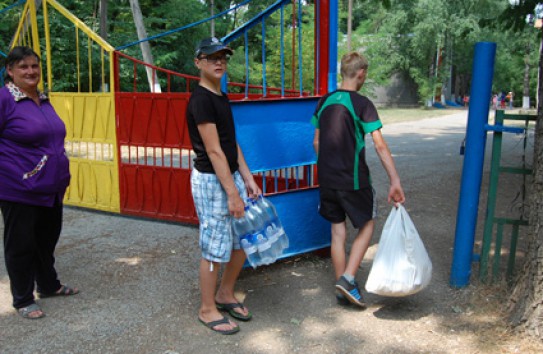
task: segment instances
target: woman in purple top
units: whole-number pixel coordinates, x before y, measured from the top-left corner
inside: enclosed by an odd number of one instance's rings
[[[33,295],[35,284],[40,297],[73,295],[80,291],[60,283],[54,265],[54,251],[60,235],[62,224],[62,200],[70,179],[69,162],[64,149],[65,127],[45,94],[37,90],[41,75],[39,57],[31,48],[19,46],[13,48],[5,60],[6,75],[5,79],[6,85],[0,89],[0,207],[4,222],[4,249],[6,266],[13,298],[13,305],[22,317],[32,319],[43,318],[45,314],[36,303]]]

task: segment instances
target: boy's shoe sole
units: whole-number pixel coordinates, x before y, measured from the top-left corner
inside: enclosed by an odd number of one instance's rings
[[[337,304],[343,306],[347,306],[351,305],[351,302],[341,293],[337,294],[336,295]]]

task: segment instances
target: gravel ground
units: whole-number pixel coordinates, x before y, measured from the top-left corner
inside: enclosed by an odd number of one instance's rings
[[[233,336],[223,336],[211,332],[197,321],[197,309],[199,304],[197,227],[128,217],[66,207],[64,227],[57,251],[57,267],[61,280],[82,290],[78,296],[38,300],[48,317],[38,321],[23,320],[12,310],[8,279],[4,265],[0,266],[0,353],[297,353],[436,353],[515,352],[522,349],[525,342],[505,330],[495,309],[473,308],[473,295],[484,291],[475,285],[459,290],[450,288],[448,284],[454,238],[462,160],[458,152],[465,130],[467,112],[448,116],[385,126],[383,133],[395,157],[407,198],[406,206],[432,258],[434,269],[432,283],[418,294],[402,298],[387,298],[367,293],[368,310],[340,307],[335,303],[332,266],[329,258],[306,254],[264,268],[243,270],[239,283],[239,295],[255,315],[252,321],[240,324],[241,332]],[[374,152],[368,154],[380,203],[380,216],[373,242],[377,244],[382,226],[390,209],[385,200],[387,184],[384,173]],[[375,244],[361,265],[357,278],[361,285],[365,283],[375,249]],[[518,138],[513,138],[507,154],[518,155]],[[482,302],[494,300],[487,292],[482,298]]]

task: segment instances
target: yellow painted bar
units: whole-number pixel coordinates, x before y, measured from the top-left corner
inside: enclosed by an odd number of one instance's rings
[[[114,60],[114,55],[112,51],[110,54],[109,52],[109,74],[110,72],[109,78],[110,82],[108,90],[108,92],[115,92],[115,79]]]
[[[79,43],[79,30],[76,26],[75,30],[76,44],[76,59],[77,63],[76,64],[77,70],[78,88],[78,92],[81,92],[80,79],[80,57],[79,52],[80,54]]]
[[[33,50],[41,56],[40,40],[39,39],[37,19],[35,1],[28,1],[29,5],[29,9],[31,22],[31,26],[32,42],[31,40]],[[44,90],[43,75],[43,69],[40,72],[40,81],[38,87],[42,91]]]
[[[104,87],[105,89],[105,67],[104,50],[102,50],[100,51],[101,59],[101,87],[100,91],[105,92]]]
[[[34,1],[28,1],[29,5],[29,9],[31,22],[32,44],[32,46],[33,50],[37,53],[41,53],[37,24],[36,8],[35,3]]]
[[[92,73],[92,42],[89,36],[87,40],[88,52],[88,69],[89,73]],[[92,75],[89,75],[89,92],[92,92]]]
[[[44,0],[58,11],[69,20],[78,28],[79,28],[88,36],[95,42],[101,46],[105,50],[109,52],[114,52],[114,47],[112,46],[102,38],[98,35],[83,22],[76,17],[65,8],[61,5],[55,0]]]
[[[27,1],[23,9],[20,21],[19,22],[18,27],[14,36],[13,41],[10,46],[13,47],[24,42],[24,25],[26,21],[26,18],[28,14],[29,6],[29,2]]]
[[[52,52],[51,51],[49,17],[48,18],[47,2],[42,0],[42,7],[44,22],[45,32],[46,46],[46,50],[47,56],[46,54],[47,76],[48,90],[53,92],[52,75],[52,70],[51,55],[48,54]]]

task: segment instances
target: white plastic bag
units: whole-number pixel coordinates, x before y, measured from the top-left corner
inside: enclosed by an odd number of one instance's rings
[[[367,291],[373,293],[385,296],[401,297],[417,293],[428,285],[431,279],[432,269],[432,263],[413,223],[404,207],[400,204],[399,208],[393,207],[387,219],[383,229],[376,254],[365,286]]]

